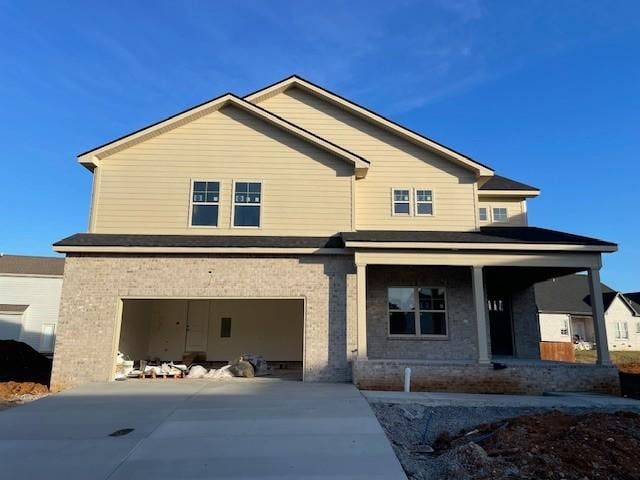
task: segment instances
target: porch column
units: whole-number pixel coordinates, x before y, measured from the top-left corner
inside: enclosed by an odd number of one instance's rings
[[[589,284],[592,314],[594,328],[596,340],[597,356],[597,364],[602,365],[611,365],[609,354],[606,327],[599,271],[599,268],[589,268],[588,273]]]
[[[357,359],[367,359],[367,334],[366,330],[367,326],[366,317],[366,264],[356,264],[357,274]]]
[[[478,363],[483,364],[490,364],[488,348],[488,336],[485,293],[482,267],[478,266],[472,266],[472,279],[474,302],[476,317],[478,344]]]

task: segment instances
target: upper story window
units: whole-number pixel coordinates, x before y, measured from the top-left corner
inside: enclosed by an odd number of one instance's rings
[[[410,189],[393,189],[393,215],[410,215]]]
[[[433,194],[431,190],[416,189],[415,194],[415,209],[416,215],[433,215]]]
[[[217,181],[194,181],[192,185],[191,212],[191,226],[205,226],[216,227],[218,224],[220,183]]]
[[[447,336],[447,331],[445,289],[429,287],[390,287],[388,291],[389,335]]]
[[[501,207],[495,207],[497,208],[493,208],[493,221],[496,222],[507,222],[508,220],[508,213],[507,208]]]
[[[234,186],[233,227],[260,227],[262,199],[261,182],[236,182]]]
[[[432,216],[434,213],[434,208],[433,191],[428,189],[393,188],[392,191],[392,214],[399,216]]]
[[[482,221],[488,221],[488,211],[486,207],[482,207],[480,208],[479,209],[479,220]]]

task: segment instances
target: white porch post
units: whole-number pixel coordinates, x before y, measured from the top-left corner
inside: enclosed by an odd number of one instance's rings
[[[599,271],[599,268],[589,268],[588,273],[590,294],[593,322],[596,339],[597,355],[597,364],[602,365],[607,365],[611,364],[608,348],[608,344],[601,287]]]
[[[367,339],[366,304],[366,264],[356,264],[357,274],[357,359],[367,359]]]
[[[478,344],[478,363],[483,364],[490,364],[488,348],[488,337],[487,320],[485,298],[485,293],[482,267],[478,266],[472,266],[472,279],[474,302],[476,317]]]

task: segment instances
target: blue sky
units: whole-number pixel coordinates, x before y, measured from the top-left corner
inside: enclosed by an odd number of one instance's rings
[[[78,153],[227,91],[244,94],[295,72],[490,165],[500,173],[540,187],[543,195],[529,202],[530,224],[603,238],[620,243],[620,252],[605,257],[603,279],[616,289],[640,291],[640,222],[639,217],[640,153],[640,2],[571,0],[518,2],[469,0],[312,2],[240,1],[229,2],[121,1],[99,2],[37,2],[0,0],[0,178],[0,252],[26,254],[52,254],[51,242],[87,229],[91,174],[75,162]]]

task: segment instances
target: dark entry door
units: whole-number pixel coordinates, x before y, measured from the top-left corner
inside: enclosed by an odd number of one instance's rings
[[[503,292],[490,292],[488,296],[488,301],[490,328],[491,351],[492,355],[512,356],[514,352],[513,349],[513,339],[511,309],[510,295]]]

